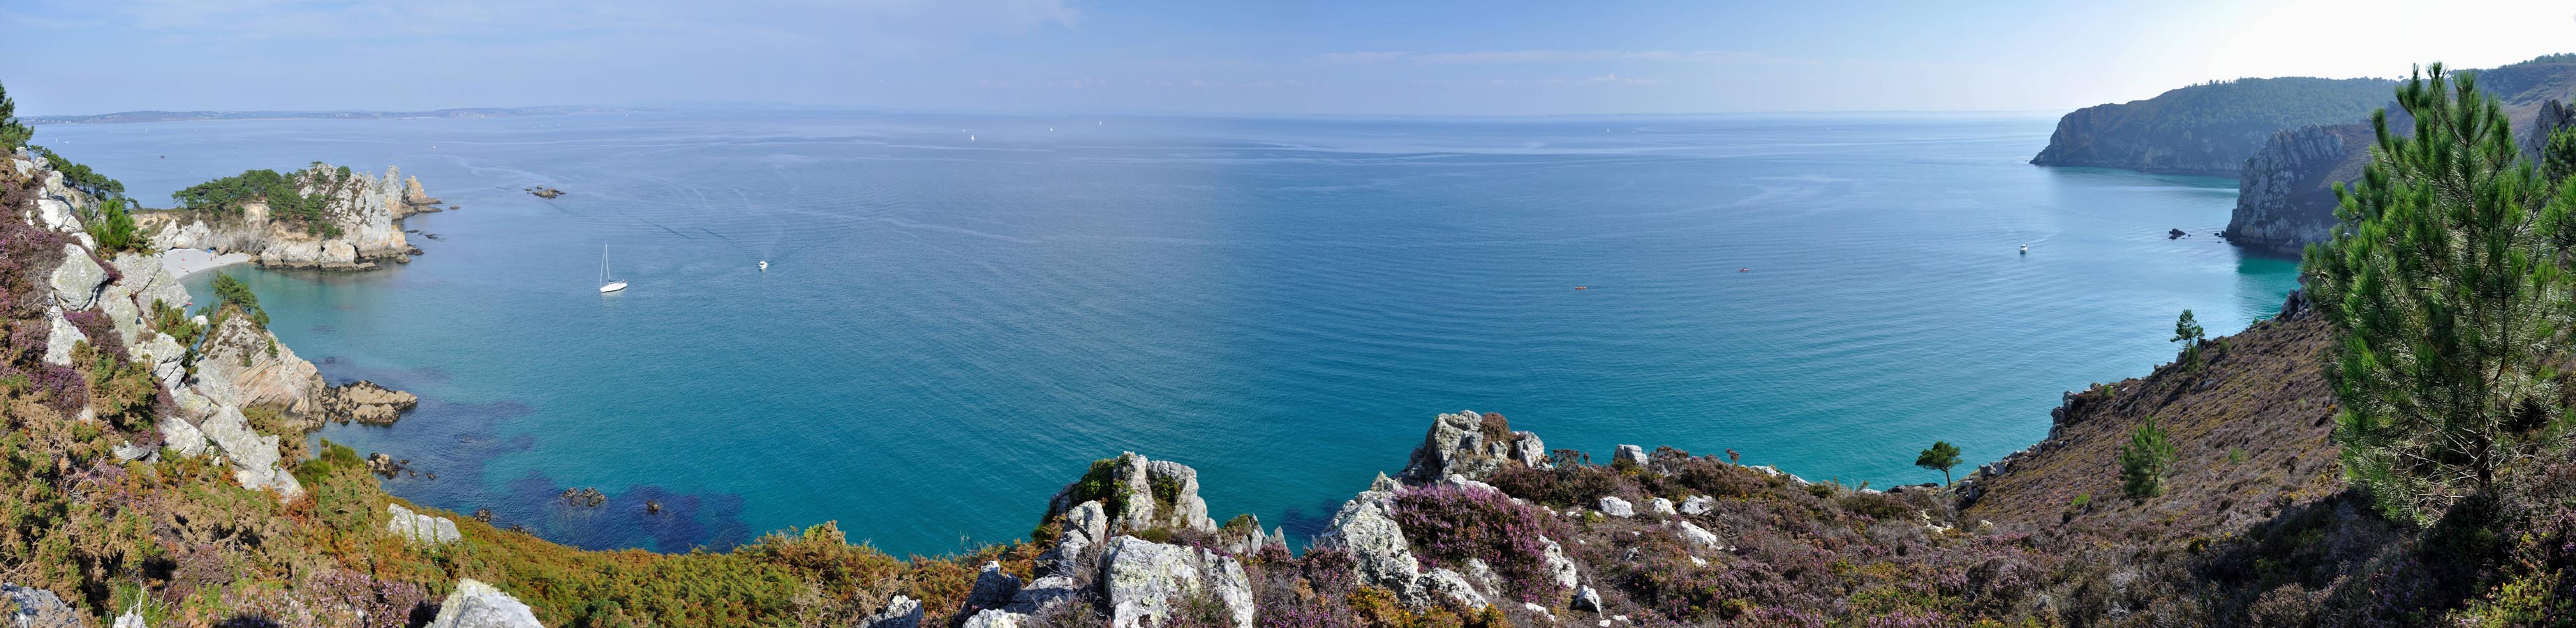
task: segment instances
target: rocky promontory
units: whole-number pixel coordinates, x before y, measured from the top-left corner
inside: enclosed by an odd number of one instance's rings
[[[408,242],[400,221],[415,213],[435,211],[441,201],[426,194],[416,178],[403,177],[398,169],[390,168],[381,177],[317,162],[307,169],[288,174],[301,206],[310,207],[310,216],[289,216],[276,210],[277,199],[255,196],[219,207],[195,208],[137,214],[138,225],[155,247],[204,249],[250,255],[263,267],[359,270],[376,268],[381,262],[406,263],[418,250]]]
[[[2275,132],[2307,125],[2336,124],[2358,119],[2389,101],[2393,82],[2381,79],[2336,79],[2285,77],[2208,83],[2171,90],[2150,99],[2088,107],[2063,115],[2048,143],[2029,163],[2050,166],[2088,166],[2231,177]]]
[[[2331,186],[2357,178],[2364,161],[2353,157],[2364,153],[2374,140],[2369,126],[2348,124],[2332,126],[2309,126],[2277,133],[2253,156],[2245,160],[2239,182],[2239,197],[2228,226],[2220,235],[2238,246],[2276,255],[2297,255],[2306,245],[2325,241],[2338,221],[2333,212],[2338,202]]]

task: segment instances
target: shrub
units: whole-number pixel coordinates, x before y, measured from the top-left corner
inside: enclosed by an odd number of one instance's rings
[[[1471,559],[1484,559],[1502,579],[1504,588],[1523,602],[1540,602],[1555,593],[1553,581],[1548,580],[1541,537],[1570,538],[1563,523],[1543,510],[1517,504],[1501,492],[1442,485],[1404,491],[1395,496],[1392,517],[1427,557],[1457,565]]]
[[[85,228],[98,244],[98,250],[101,255],[110,256],[122,251],[140,251],[146,248],[147,242],[138,232],[136,221],[125,208],[125,202],[122,198],[108,200],[100,204],[98,213]]]
[[[2119,449],[2118,458],[2123,492],[2133,498],[2143,498],[2161,495],[2163,490],[2162,480],[2170,471],[2170,464],[2178,457],[2175,448],[2169,441],[2167,432],[2160,427],[2154,417],[2147,417],[2133,433],[2129,445]]]

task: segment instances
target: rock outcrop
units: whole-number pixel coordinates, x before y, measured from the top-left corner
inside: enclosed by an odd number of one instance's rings
[[[419,545],[444,545],[462,540],[456,524],[449,519],[411,511],[398,504],[387,504],[389,519],[387,525],[388,532],[411,543]]]
[[[13,608],[10,614],[14,628],[80,628],[87,625],[86,618],[51,591],[13,585],[0,585],[0,598],[5,598]]]
[[[2307,245],[2327,241],[2339,220],[2333,215],[2337,202],[2331,186],[2357,177],[2358,163],[2351,163],[2354,152],[2371,144],[2368,128],[2348,125],[2335,127],[2309,126],[2277,133],[2241,167],[2239,199],[2222,237],[2241,247],[2279,255],[2295,255]]]
[[[1248,577],[1234,557],[1217,555],[1210,551],[1147,541],[1123,535],[1110,541],[1103,555],[1099,579],[1112,628],[1151,628],[1163,625],[1172,616],[1174,603],[1183,596],[1204,595],[1213,597],[1225,607],[1234,628],[1251,628],[1255,611]]]
[[[1454,474],[1481,481],[1509,463],[1543,467],[1546,463],[1545,444],[1533,433],[1511,431],[1502,415],[1463,410],[1457,413],[1438,415],[1422,444],[1415,449],[1406,468],[1396,478],[1408,485],[1422,485],[1440,481]]]
[[[247,202],[238,215],[219,216],[185,211],[143,213],[137,216],[138,225],[159,248],[212,249],[220,253],[250,253],[264,267],[357,270],[376,268],[380,262],[408,262],[412,249],[399,222],[411,214],[434,209],[437,200],[420,191],[416,180],[403,178],[397,169],[390,169],[381,177],[316,163],[313,167],[292,174],[307,196],[319,196],[324,229],[310,229],[299,222],[273,218],[267,203]]]
[[[1101,527],[1109,533],[1162,528],[1210,532],[1217,531],[1217,524],[1207,516],[1207,505],[1200,496],[1195,469],[1177,463],[1151,460],[1128,451],[1115,458],[1100,460],[1084,478],[1066,486],[1052,498],[1046,519],[1053,520],[1089,502],[1098,502],[1101,509]]]
[[[527,605],[483,582],[468,578],[459,581],[454,591],[443,600],[435,617],[427,624],[427,628],[543,628]]]
[[[2552,98],[2545,101],[2537,110],[2532,124],[2527,134],[2522,140],[2524,158],[2539,162],[2550,137],[2560,131],[2576,125],[2576,107],[2572,107],[2558,99]]]
[[[324,419],[346,423],[353,421],[361,424],[382,426],[393,424],[401,413],[417,406],[419,397],[411,393],[388,389],[366,379],[347,384],[323,389],[316,400],[316,408]]]

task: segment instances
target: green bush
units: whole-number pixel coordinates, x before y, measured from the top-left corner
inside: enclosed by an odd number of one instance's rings
[[[96,213],[87,224],[87,231],[97,241],[99,254],[111,257],[121,251],[141,251],[147,248],[147,240],[140,235],[136,221],[125,208],[125,201],[121,198],[112,198],[100,204]]]

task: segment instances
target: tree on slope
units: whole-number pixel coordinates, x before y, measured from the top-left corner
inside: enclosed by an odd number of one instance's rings
[[[1951,469],[1961,462],[1960,450],[1955,446],[1944,441],[1937,441],[1931,447],[1924,450],[1918,455],[1915,465],[1930,470],[1937,470],[1943,472],[1945,485],[1951,483]]]
[[[2341,404],[2336,435],[2349,479],[2369,490],[2389,517],[2429,523],[2460,499],[2493,489],[2498,470],[2556,432],[2565,419],[2559,401],[2564,378],[2553,366],[2569,364],[2570,254],[2576,251],[2576,222],[2569,219],[2571,194],[2558,192],[2515,148],[2506,115],[2494,97],[2476,91],[2474,75],[2452,77],[2437,63],[2399,87],[2396,100],[2415,122],[2412,135],[2393,132],[2385,109],[2371,117],[2377,139],[2362,179],[2350,187],[2337,186],[2338,216],[2348,222],[2329,243],[2309,248],[2305,263],[2314,300],[2339,335],[2326,374]]]
[[[32,129],[14,117],[14,100],[8,97],[4,86],[0,86],[0,152],[11,151],[26,144],[32,136]]]

